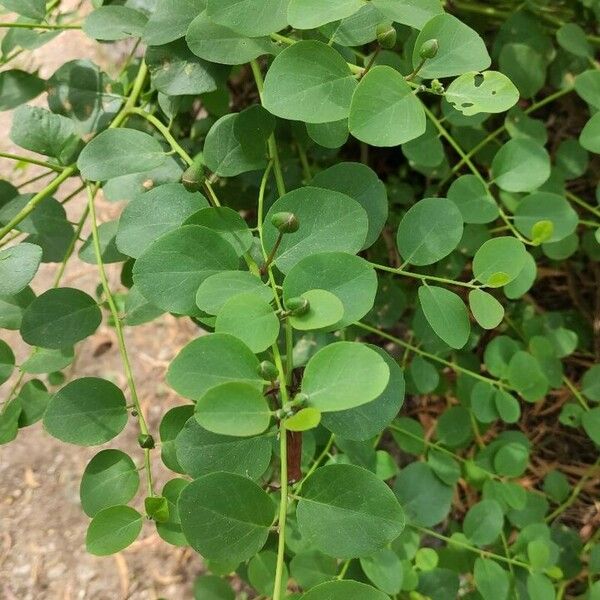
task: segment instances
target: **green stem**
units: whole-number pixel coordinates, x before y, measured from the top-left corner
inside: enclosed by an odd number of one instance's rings
[[[43,189],[32,197],[27,203],[4,227],[0,228],[0,240],[6,236],[10,232],[25,219],[28,215],[32,213],[43,200],[55,192],[64,181],[76,173],[77,169],[75,165],[66,168],[53,180]]]
[[[112,316],[119,349],[132,401],[134,405],[141,434],[148,435],[149,431],[140,403],[131,365],[126,346],[122,324],[116,304],[110,288],[103,263],[94,202],[94,198],[98,187],[87,186],[88,208],[90,216],[92,231],[92,240],[101,284]],[[148,495],[153,496],[153,488],[149,449],[144,449],[144,459],[147,477]]]
[[[590,408],[587,402],[583,396],[567,376],[563,376],[563,381],[584,409],[589,412]]]
[[[399,268],[390,267],[376,263],[371,262],[370,264],[376,269],[407,277],[427,281],[434,281],[450,285],[454,285],[468,288],[477,289],[484,286],[477,285],[469,282],[465,282],[439,277],[410,272]]]
[[[322,451],[319,455],[313,462],[310,468],[304,477],[297,483],[295,485],[294,491],[297,495],[300,494],[301,489],[305,481],[309,479],[319,466],[324,459],[328,456],[334,441],[335,437],[332,433],[329,439]]]
[[[89,213],[89,207],[87,204],[83,211],[72,238],[56,275],[55,278],[53,287],[58,287],[63,276],[68,262],[74,251],[76,244],[80,237],[84,225]]]
[[[270,161],[267,166],[262,177],[259,189],[257,212],[257,229],[259,236],[260,243],[265,261],[267,261],[267,254],[264,243],[263,225],[264,215],[264,200],[267,182],[273,165],[273,161]]]
[[[21,29],[32,29],[55,30],[78,30],[82,29],[82,26],[77,24],[53,24],[33,23],[11,22],[9,23],[0,23],[0,29],[5,28],[12,29],[10,28]]]
[[[566,191],[567,198],[587,211],[591,213],[600,218],[600,209],[597,208],[589,204],[571,192],[570,191]]]
[[[110,124],[109,128],[116,128],[120,127],[129,115],[129,113],[135,106],[142,92],[148,73],[148,69],[146,64],[143,60],[140,65],[130,93],[124,105]]]
[[[34,165],[44,167],[53,171],[57,172],[61,172],[65,169],[60,165],[41,160],[29,157],[18,155],[12,153],[0,152],[0,158],[3,158],[19,162],[22,162]]]

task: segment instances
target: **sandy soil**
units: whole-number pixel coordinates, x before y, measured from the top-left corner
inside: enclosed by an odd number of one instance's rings
[[[0,448],[0,597],[7,600],[116,600],[121,599],[144,600],[192,598],[191,588],[194,577],[202,567],[195,553],[169,546],[156,535],[150,522],[146,524],[138,541],[125,551],[113,557],[97,558],[86,554],[84,543],[88,519],[81,510],[78,490],[80,478],[87,462],[99,449],[68,446],[51,438],[38,424],[20,432],[16,441]],[[198,331],[189,321],[166,316],[155,323],[127,330],[127,339],[140,396],[151,427],[155,433],[162,414],[179,401],[163,382],[165,368],[175,353]],[[119,55],[111,46],[96,44],[77,31],[62,34],[51,43],[13,64],[30,71],[39,68],[41,76],[47,78],[64,62],[77,58],[91,58],[111,73],[115,73]],[[114,331],[104,323],[95,335],[78,345],[78,358],[68,373],[69,378],[96,375],[112,380],[126,388]],[[95,267],[81,262],[74,256],[66,271],[62,284],[78,287],[92,293],[98,282]],[[137,425],[133,418],[126,430],[111,446],[125,450],[137,461],[141,460],[141,451],[137,445]],[[14,163],[1,160],[0,177],[18,183],[36,175],[35,168],[16,173]],[[51,286],[58,265],[44,264],[32,285],[39,293]],[[0,113],[0,151],[24,152],[12,146],[8,137],[11,113]],[[114,219],[122,207],[100,200],[97,206],[100,221]],[[27,355],[27,348],[15,334],[4,335],[20,361]],[[68,204],[69,217],[75,222],[84,206],[85,198],[77,198]],[[153,456],[158,490],[169,476],[160,470],[158,450]],[[76,188],[76,182],[68,183],[57,195],[61,199]],[[111,268],[110,275],[114,290],[118,287],[118,270]],[[10,381],[0,389],[0,397],[4,398],[12,385]],[[38,183],[22,191],[40,190]],[[40,97],[35,103],[45,106],[45,97]],[[140,495],[135,501],[141,507],[144,498]]]

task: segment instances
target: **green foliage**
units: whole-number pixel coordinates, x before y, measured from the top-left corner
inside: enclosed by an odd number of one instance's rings
[[[16,164],[15,181],[29,180],[27,191],[0,180],[0,327],[17,333],[30,348],[25,356],[0,340],[0,382],[10,387],[0,408],[0,445],[13,441],[22,429],[41,421],[47,433],[71,445],[110,445],[93,456],[81,476],[81,508],[91,519],[85,540],[89,553],[102,556],[119,552],[153,529],[168,544],[198,551],[208,571],[193,584],[198,600],[233,600],[232,573],[251,597],[311,600],[400,600],[598,598],[600,569],[597,535],[590,531],[600,432],[597,302],[600,214],[596,156],[600,151],[600,73],[595,56],[600,9],[595,1],[485,3],[430,0],[94,0],[85,15],[61,12],[61,2],[0,0],[1,7],[18,15],[3,22],[0,110],[14,110],[9,138],[24,153],[0,155]],[[153,321],[168,312],[198,328],[153,384],[169,386],[181,399],[153,427],[139,401],[131,357],[143,349],[131,347],[125,329]],[[132,39],[138,50],[109,74],[88,60],[68,61],[46,80],[16,61],[66,29],[79,29],[98,42]],[[116,332],[127,390],[99,377],[71,378],[65,371],[103,321]],[[74,254],[99,270],[95,293],[65,286],[64,267]],[[99,224],[94,205],[99,195],[121,203],[114,219]],[[88,200],[85,210],[71,200],[64,182],[83,184]],[[125,429],[141,446],[131,456],[116,448]],[[58,267],[54,286],[40,290],[37,272]],[[156,487],[157,459],[173,474],[160,491]]]

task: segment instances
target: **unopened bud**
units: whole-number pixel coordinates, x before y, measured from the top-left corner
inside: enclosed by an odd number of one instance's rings
[[[149,434],[140,434],[138,437],[138,442],[140,446],[141,447],[145,449],[153,449],[155,446],[155,442],[153,436]]]
[[[272,362],[265,360],[260,363],[258,369],[258,373],[261,378],[268,381],[274,381],[278,376],[278,371],[276,367]]]
[[[437,54],[439,49],[439,44],[438,40],[434,38],[426,41],[422,44],[419,53],[420,57],[424,59],[430,59],[434,58]]]
[[[392,49],[395,47],[397,39],[397,32],[395,28],[391,25],[387,23],[382,23],[377,26],[376,35],[377,33],[377,40],[380,46],[385,49]]]
[[[293,233],[298,231],[300,225],[298,219],[294,213],[288,212],[279,212],[272,215],[271,220],[272,225],[278,229],[282,233]]]
[[[310,308],[310,304],[308,299],[303,297],[294,297],[286,301],[286,308],[292,316],[300,316],[307,313]]]
[[[204,167],[200,155],[194,159],[193,164],[186,169],[182,175],[181,182],[186,189],[190,192],[196,192],[201,189],[205,179]]]

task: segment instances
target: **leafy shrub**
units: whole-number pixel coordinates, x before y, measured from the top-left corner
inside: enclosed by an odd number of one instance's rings
[[[67,443],[89,447],[113,440],[133,418],[139,428],[139,456],[104,448],[87,465],[81,481],[81,507],[91,519],[86,539],[89,552],[103,556],[123,550],[139,536],[145,517],[167,543],[196,549],[211,573],[196,580],[196,598],[234,598],[226,578],[234,572],[262,597],[314,600],[409,598],[527,599],[600,598],[600,548],[592,504],[600,441],[598,312],[600,196],[595,177],[600,141],[600,73],[595,59],[598,1],[502,3],[502,8],[455,0],[444,10],[439,0],[159,0],[95,1],[82,26],[87,35],[102,42],[138,38],[141,44],[114,78],[86,59],[65,63],[48,80],[12,66],[21,52],[40,46],[62,30],[80,28],[77,14],[61,14],[60,1],[0,0],[0,4],[19,15],[2,40],[1,109],[15,109],[10,139],[44,159],[2,155],[42,167],[53,178],[35,194],[23,194],[8,182],[1,182],[0,322],[31,346],[30,357],[18,367],[9,345],[0,344],[2,382],[19,372],[0,414],[0,440],[9,443],[23,427],[42,421],[47,433]],[[171,362],[165,381],[181,396],[181,405],[166,412],[158,428],[149,427],[139,402],[123,330],[155,319],[167,312],[195,321],[199,332]],[[64,382],[60,372],[73,361],[75,345],[94,333],[104,318],[115,328],[128,384],[127,394],[107,380],[89,376]],[[98,297],[61,285],[62,269],[78,247],[81,260],[98,266]],[[89,202],[74,226],[54,194],[70,179],[80,180]],[[127,201],[118,220],[97,224],[94,202],[98,195]],[[55,286],[36,297],[29,286],[42,262],[59,264]],[[174,475],[161,491],[152,482],[159,458]],[[106,264],[121,264],[122,291],[109,288]],[[26,105],[45,91],[48,109]],[[93,234],[79,246],[82,229],[89,224]],[[143,510],[137,498],[143,469]]]

